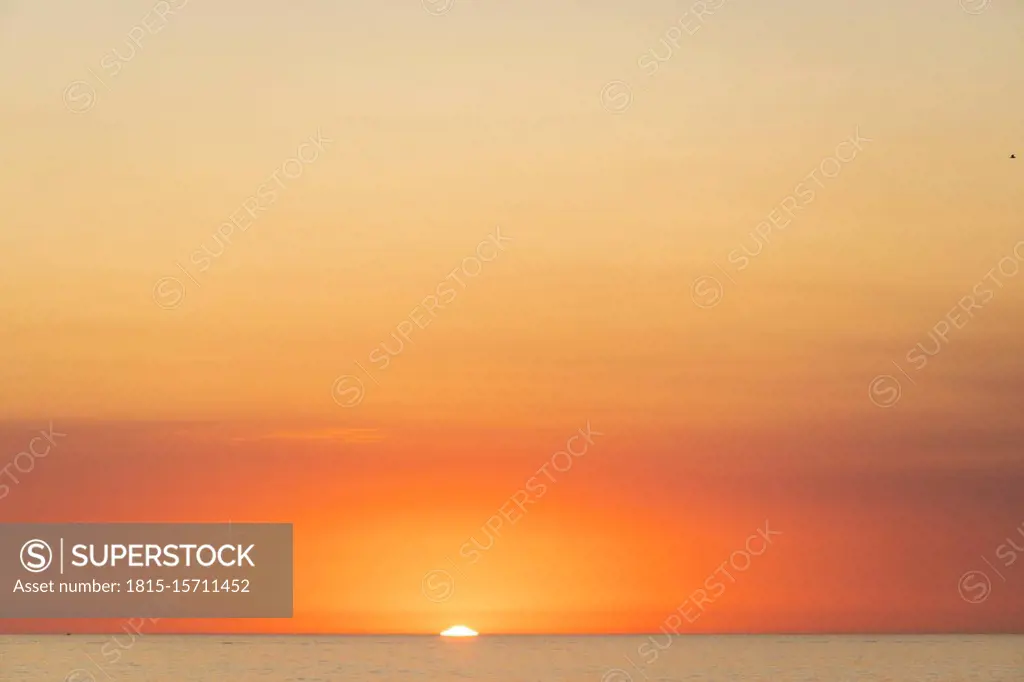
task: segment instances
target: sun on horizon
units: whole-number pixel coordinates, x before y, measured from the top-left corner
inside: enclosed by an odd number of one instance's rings
[[[478,635],[477,632],[463,625],[455,625],[441,632],[440,635],[447,637],[474,637]]]

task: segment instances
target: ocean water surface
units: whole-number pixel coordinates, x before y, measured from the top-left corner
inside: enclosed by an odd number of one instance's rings
[[[501,682],[715,682],[734,681],[785,682],[1024,682],[1024,636],[650,636],[483,636],[471,639],[406,636],[216,636],[121,635],[44,636],[0,636],[0,682],[327,682],[361,680],[436,682],[474,680]]]

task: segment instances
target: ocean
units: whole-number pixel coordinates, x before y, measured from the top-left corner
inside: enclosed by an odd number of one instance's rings
[[[501,682],[860,682],[1024,682],[1024,636],[676,636],[484,636],[468,639],[415,636],[202,636],[122,635],[34,636],[0,635],[0,682],[327,682],[361,680],[434,682],[474,680]]]

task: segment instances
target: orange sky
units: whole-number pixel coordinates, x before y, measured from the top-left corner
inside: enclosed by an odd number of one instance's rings
[[[588,4],[462,2],[434,17],[418,3],[186,3],[132,49],[127,39],[154,5],[134,0],[103,10],[17,1],[0,4],[0,186],[4,187],[0,280],[0,470],[49,422],[68,436],[0,499],[0,521],[271,521],[295,523],[295,618],[290,621],[165,621],[156,627],[186,631],[435,632],[461,621],[483,632],[615,632],[656,630],[765,521],[782,533],[686,630],[691,631],[1021,631],[1024,627],[1024,562],[991,571],[998,547],[1024,527],[1020,340],[1024,327],[1023,229],[1024,158],[1022,7],[996,1],[976,15],[930,0],[804,3],[785,8],[725,3],[693,35],[673,33],[686,9],[668,0]],[[448,562],[588,422],[602,434],[472,566]],[[797,188],[857,132],[870,140],[806,201]],[[972,569],[992,572],[991,595],[980,605],[962,600],[957,581]],[[116,623],[5,621],[0,631],[63,631],[117,627]],[[920,368],[909,357],[959,307],[945,340]],[[452,572],[455,591],[440,604],[424,593],[424,575]],[[784,228],[776,220],[786,203],[800,208]],[[216,235],[233,218],[229,243]]]
[[[872,453],[881,446],[870,437],[847,436],[845,446],[812,431],[799,438],[754,431],[727,439],[697,430],[652,430],[594,421],[591,428],[604,433],[564,473],[547,468],[546,489],[519,513],[508,502],[576,430],[453,427],[404,421],[369,433],[338,430],[323,440],[288,436],[257,441],[238,440],[238,435],[258,432],[255,425],[69,423],[57,430],[69,434],[2,500],[4,521],[294,522],[295,526],[295,620],[166,622],[157,627],[253,631],[436,632],[454,622],[468,622],[480,631],[592,632],[654,630],[759,530],[769,527],[773,543],[752,542],[749,568],[718,577],[727,586],[686,631],[986,630],[1019,628],[1023,579],[1009,566],[984,604],[968,604],[960,598],[956,583],[965,571],[986,568],[982,556],[996,563],[996,547],[1017,532],[1020,474],[1004,467],[940,463],[941,446],[916,444],[935,453],[935,464],[925,467]],[[425,574],[445,569],[454,578],[454,591],[445,601],[431,601],[442,593],[424,591]],[[4,622],[6,628],[50,631],[100,627],[97,623],[53,623]],[[9,426],[2,431],[4,451],[13,452],[26,430]],[[504,507],[509,522],[489,537],[484,525]],[[757,448],[786,453],[766,468]],[[477,561],[459,548],[474,538],[482,550]],[[890,449],[914,447],[909,440],[895,440]]]

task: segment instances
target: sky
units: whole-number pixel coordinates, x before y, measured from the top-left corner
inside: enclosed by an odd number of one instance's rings
[[[1005,564],[1007,539],[1024,548],[1020,338],[1024,327],[1024,86],[1024,6],[1007,0],[708,1],[560,2],[199,2],[0,0],[0,185],[3,189],[0,284],[0,468],[50,424],[65,436],[0,498],[1,522],[289,522],[295,526],[295,618],[288,620],[162,621],[155,628],[183,632],[436,632],[460,622],[483,632],[655,632],[767,524],[772,540],[685,629],[691,632],[1024,632],[1024,559]],[[0,632],[117,630],[114,621],[8,621]],[[581,430],[595,434],[580,457],[558,456]],[[476,541],[475,563],[459,551]]]

